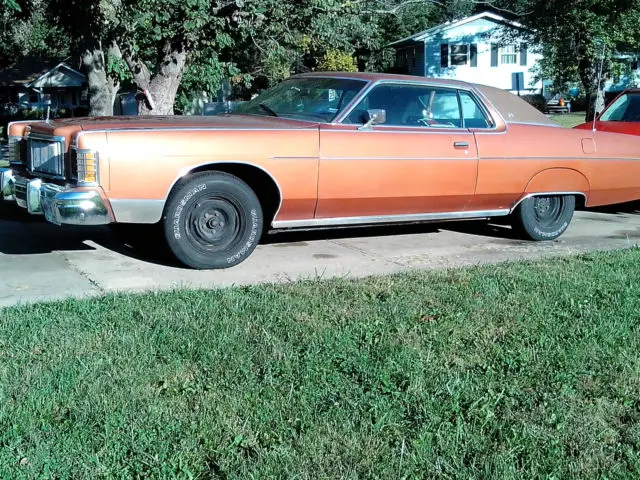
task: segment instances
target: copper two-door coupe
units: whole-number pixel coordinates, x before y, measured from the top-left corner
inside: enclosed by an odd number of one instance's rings
[[[0,172],[1,196],[55,224],[126,226],[144,224],[158,224],[171,251],[187,266],[202,269],[231,267],[247,259],[266,231],[506,217],[524,237],[534,240],[554,240],[567,229],[576,206],[596,206],[640,199],[640,137],[559,127],[516,95],[489,87],[448,80],[396,75],[353,73],[313,73],[294,76],[263,92],[232,114],[212,116],[78,118],[45,122],[14,123],[9,126],[11,167]]]

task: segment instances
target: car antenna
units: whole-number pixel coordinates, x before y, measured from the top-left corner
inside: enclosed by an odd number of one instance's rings
[[[594,107],[593,125],[592,129],[595,133],[596,129],[596,121],[598,112],[596,112],[600,90],[602,80],[603,72],[603,68],[606,49],[606,44],[603,40],[601,61],[598,78],[597,79],[597,85],[596,96],[594,102],[593,109]]]

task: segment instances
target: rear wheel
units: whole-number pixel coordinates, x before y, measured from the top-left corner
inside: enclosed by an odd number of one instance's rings
[[[163,219],[165,238],[171,251],[183,264],[196,269],[219,269],[232,267],[246,260],[256,247],[261,237],[263,226],[263,214],[260,202],[254,191],[244,182],[231,174],[220,172],[206,172],[193,175],[172,194],[167,204]]]
[[[559,237],[568,227],[572,219],[575,208],[575,197],[571,196],[554,195],[548,196],[541,195],[527,198],[520,203],[512,215],[512,227],[525,238],[536,241],[553,240]]]

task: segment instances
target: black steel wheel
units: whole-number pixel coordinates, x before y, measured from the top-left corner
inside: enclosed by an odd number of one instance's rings
[[[222,172],[205,172],[196,174],[183,182],[171,196],[167,204],[163,220],[166,240],[170,249],[180,261],[191,268],[200,269],[217,269],[228,268],[243,262],[253,252],[261,237],[263,226],[263,213],[259,199],[250,187],[238,177]]]
[[[572,219],[575,208],[575,197],[562,195],[542,195],[527,198],[520,203],[513,213],[512,218],[512,227],[526,238],[537,241],[554,240],[564,233],[568,227]]]

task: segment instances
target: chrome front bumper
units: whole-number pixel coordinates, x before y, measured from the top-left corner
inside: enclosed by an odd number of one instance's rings
[[[65,224],[76,225],[105,225],[113,222],[114,218],[108,203],[101,195],[99,189],[79,189],[67,188],[44,182],[39,178],[29,179],[15,175],[11,169],[5,168],[0,168],[0,199],[15,201],[19,207],[26,208],[29,214],[44,215],[47,221],[59,225]]]

